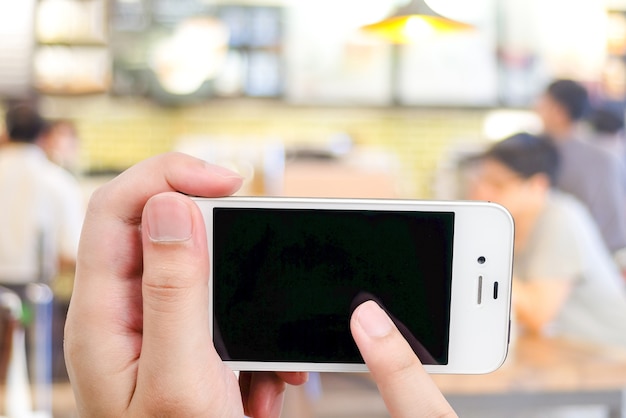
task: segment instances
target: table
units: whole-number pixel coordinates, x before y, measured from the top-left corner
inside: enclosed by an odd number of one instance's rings
[[[516,409],[563,406],[568,405],[604,405],[609,408],[610,416],[626,418],[626,349],[609,347],[562,338],[549,338],[534,336],[520,336],[511,346],[510,352],[504,365],[497,371],[484,375],[432,375],[433,379],[455,409],[460,411],[477,410],[502,411]]]
[[[511,345],[511,350],[504,365],[495,372],[484,375],[432,375],[433,379],[460,416],[512,416],[511,411],[519,411],[519,416],[527,416],[527,412],[543,408],[583,405],[604,405],[609,411],[610,416],[626,418],[626,349],[608,347],[561,338],[545,338],[533,336],[519,336]],[[322,397],[314,402],[307,402],[301,394],[297,402],[287,402],[288,407],[298,403],[297,413],[283,415],[311,418],[381,418],[389,416],[374,383],[367,374],[343,373],[322,373]],[[294,401],[294,392],[302,392],[302,388],[289,388],[288,401]]]
[[[459,413],[477,411],[479,417],[481,411],[499,413],[498,416],[507,416],[507,411],[529,408],[600,404],[608,407],[612,418],[626,418],[626,349],[612,348],[560,338],[552,339],[525,336],[517,339],[512,345],[507,361],[498,371],[484,375],[431,375],[434,381],[444,393],[448,400]],[[324,373],[322,377],[323,396],[313,405],[301,396],[302,387],[290,387],[284,417],[338,418],[389,417],[374,384],[366,374],[340,373]],[[56,417],[74,416],[73,396],[68,384],[53,386],[53,398]],[[288,413],[295,408],[298,413]]]

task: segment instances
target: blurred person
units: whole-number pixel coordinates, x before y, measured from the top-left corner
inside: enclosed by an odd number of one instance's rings
[[[472,199],[493,201],[503,205],[510,211],[515,221],[513,305],[514,313],[521,328],[533,333],[549,335],[561,335],[626,347],[626,296],[617,267],[603,243],[596,225],[586,209],[577,199],[553,188],[559,164],[559,154],[553,143],[545,138],[522,133],[499,142],[475,159],[471,166],[472,176],[470,195]]]
[[[61,167],[74,176],[78,176],[79,141],[77,130],[73,122],[66,119],[56,119],[54,120],[47,120],[36,142],[39,147],[43,149],[49,161]],[[67,380],[66,369],[63,358],[63,333],[64,321],[74,279],[74,268],[64,268],[54,276],[51,286],[55,296],[52,315],[56,317],[52,324],[53,340],[53,353],[52,366],[53,380]]]
[[[594,110],[591,114],[588,120],[591,130],[593,143],[616,156],[624,164],[626,164],[626,138],[624,135],[624,116],[622,112],[606,107],[601,107]]]
[[[22,301],[23,310],[21,320],[26,329],[26,347],[30,373],[37,383],[49,384],[51,346],[52,322],[52,293],[48,286],[49,282],[61,273],[72,274],[74,270],[81,227],[84,214],[82,193],[76,180],[70,173],[48,160],[44,152],[36,143],[46,123],[31,105],[18,104],[8,108],[5,118],[7,141],[0,149],[0,193],[3,197],[0,207],[0,285],[11,290],[19,296]],[[37,408],[47,408],[43,399],[40,392]]]
[[[599,229],[604,242],[624,271],[626,267],[626,175],[619,159],[582,138],[581,122],[590,108],[588,93],[584,86],[572,80],[557,80],[550,84],[537,102],[536,110],[543,123],[544,132],[556,146],[560,155],[561,167],[554,184],[557,188],[578,198],[588,209]]]
[[[74,123],[68,120],[60,119],[47,122],[41,134],[36,142],[44,151],[49,160],[73,173],[77,172],[79,153],[79,137]]]
[[[47,122],[30,105],[16,105],[7,110],[5,118],[7,142],[0,152],[0,194],[5,198],[0,210],[0,283],[19,286],[32,282],[49,280],[58,270],[66,268],[73,269],[75,262],[80,231],[84,214],[81,193],[78,183],[69,173],[49,161],[40,147],[36,143]]]
[[[209,256],[203,219],[200,210],[187,195],[214,197],[230,195],[242,185],[242,178],[235,173],[184,154],[171,153],[151,158],[134,166],[95,192],[90,201],[81,240],[75,283],[66,325],[65,357],[80,416],[117,417],[133,416],[234,417],[277,418],[280,414],[285,384],[303,384],[307,378],[307,373],[241,372],[238,377],[222,362],[213,345],[209,323]],[[360,304],[352,314],[350,325],[353,337],[375,380],[391,416],[399,418],[456,416],[398,329],[380,306],[371,300]]]

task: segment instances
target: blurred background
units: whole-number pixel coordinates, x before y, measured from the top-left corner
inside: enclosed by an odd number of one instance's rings
[[[34,99],[46,117],[74,120],[81,139],[75,171],[86,178],[116,173],[151,155],[178,148],[200,151],[198,143],[218,144],[210,152],[215,159],[235,165],[245,174],[267,148],[285,147],[291,156],[301,150],[346,153],[353,147],[377,151],[371,156],[381,166],[393,165],[398,196],[424,198],[435,196],[435,174],[445,152],[464,144],[502,136],[515,123],[532,127],[532,119],[523,114],[549,81],[557,77],[573,78],[587,84],[598,97],[622,100],[626,74],[622,53],[626,55],[626,2],[591,0],[428,0],[431,10],[472,25],[468,30],[445,31],[414,24],[406,44],[394,44],[375,33],[364,31],[363,26],[386,18],[407,1],[387,0],[289,0],[245,1],[171,0],[25,0],[18,2],[0,1],[0,98],[8,99]],[[234,161],[227,153],[250,154]]]
[[[265,195],[430,198],[451,199],[462,196],[457,180],[457,163],[462,157],[517,131],[541,132],[542,126],[532,107],[549,82],[560,77],[576,80],[586,87],[593,103],[609,103],[623,115],[626,101],[626,0],[349,0],[0,0],[0,112],[15,103],[32,102],[48,120],[65,120],[71,125],[72,144],[58,150],[58,162],[77,178],[86,200],[96,187],[142,159],[176,149],[234,169],[247,178],[240,195]],[[52,398],[55,416],[75,416],[62,360],[62,324],[71,293],[72,275],[53,279],[52,377],[57,395]],[[401,29],[376,25],[406,7],[422,7],[451,20],[444,24],[437,20],[409,19]],[[335,390],[373,389],[368,382],[330,381]],[[327,404],[317,408],[320,416],[342,416]],[[309,403],[321,396],[321,387],[311,386],[306,394]],[[313,416],[313,412],[292,412],[290,416]]]

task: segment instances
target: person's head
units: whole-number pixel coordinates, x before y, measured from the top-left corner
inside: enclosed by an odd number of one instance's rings
[[[472,180],[470,184],[470,199],[491,201],[501,204],[509,210],[515,219],[524,215],[525,211],[531,210],[544,203],[549,191],[556,180],[558,170],[559,160],[557,149],[547,138],[526,133],[519,133],[495,144],[482,154],[472,159]]]
[[[608,136],[620,134],[624,128],[624,116],[617,111],[607,108],[598,108],[592,112],[589,118],[589,122],[591,127],[595,133]]]
[[[543,123],[544,127],[545,133],[556,138],[569,134],[575,123],[581,120],[586,116],[590,105],[588,93],[584,86],[572,80],[558,80],[551,83],[539,99],[536,105],[536,110]]]
[[[43,149],[50,160],[55,163],[70,170],[76,168],[79,154],[79,139],[74,123],[68,120],[59,119],[48,123],[41,134],[37,144]]]
[[[5,128],[8,142],[34,143],[38,139],[45,128],[46,122],[34,107],[25,104],[13,105],[6,111],[5,120]]]

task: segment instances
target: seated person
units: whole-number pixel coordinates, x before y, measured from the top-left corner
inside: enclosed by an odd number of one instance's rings
[[[587,211],[575,198],[553,189],[558,166],[558,154],[556,148],[546,139],[528,134],[518,134],[496,144],[473,161],[471,172],[475,175],[470,182],[470,198],[500,203],[510,211],[516,223],[513,299],[513,308],[519,324],[530,332],[576,337],[603,343],[626,346],[626,298],[618,269],[604,245],[597,227]]]

